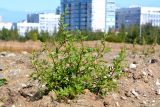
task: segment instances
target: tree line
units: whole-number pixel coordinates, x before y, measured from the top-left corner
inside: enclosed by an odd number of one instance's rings
[[[160,27],[155,27],[151,25],[153,24],[147,23],[149,24],[142,25],[141,28],[141,36],[140,33],[140,27],[136,25],[131,26],[127,27],[126,28],[123,24],[121,27],[118,32],[111,29],[109,31],[107,34],[105,32],[99,31],[94,32],[86,31],[81,31],[82,34],[86,36],[85,39],[86,40],[90,41],[95,40],[100,40],[106,36],[106,41],[113,42],[123,43],[121,42],[129,43],[146,44],[160,44]],[[19,34],[17,29],[13,29],[9,30],[5,28],[4,27],[1,31],[0,29],[0,40],[11,41],[9,40],[25,41],[30,40],[35,41],[39,40],[42,42],[51,41],[51,40],[56,38],[60,38],[60,35],[62,31],[60,29],[59,31],[52,34],[51,34],[47,32],[43,31],[39,33],[38,30],[32,30],[25,33],[25,36],[23,36]],[[69,32],[76,35],[77,31],[71,31]]]
[[[29,40],[35,41],[40,40],[41,42],[45,42],[51,38],[49,37],[54,37],[52,36],[56,34],[54,32],[52,35],[47,32],[43,31],[39,33],[38,30],[32,30],[25,33],[25,35],[21,35],[19,34],[17,29],[13,29],[9,30],[5,28],[4,27],[1,31],[0,29],[0,40],[9,41],[16,41],[14,40],[23,42]]]

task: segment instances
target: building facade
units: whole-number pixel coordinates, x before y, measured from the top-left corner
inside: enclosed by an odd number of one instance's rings
[[[32,30],[36,30],[40,31],[39,27],[40,29],[40,24],[38,23],[29,23],[26,21],[22,22],[20,22],[16,24],[16,29],[17,27],[18,32],[21,36],[25,36],[26,32],[28,32]]]
[[[54,13],[41,13],[40,12],[39,17],[40,31],[46,31],[50,33],[51,34],[58,31],[58,25],[60,17],[61,16]]]
[[[39,31],[45,31],[46,33],[46,31],[50,33],[51,34],[57,31],[58,31],[58,25],[60,17],[60,15],[59,14],[51,13],[39,13],[37,14],[28,14],[27,17],[27,22],[30,23],[39,23]]]
[[[114,28],[115,26],[115,4],[114,0],[61,0],[61,13],[64,13],[67,9],[67,14],[64,18],[64,22],[68,25],[68,30],[83,30],[94,31],[99,30],[108,32],[109,28]]]
[[[0,30],[2,30],[4,28],[10,30],[13,28],[13,23],[7,22],[0,22]]]
[[[39,14],[28,14],[27,17],[27,22],[30,23],[39,23]]]
[[[154,26],[160,26],[160,8],[154,7],[132,7],[128,8],[124,8],[118,9],[116,11],[116,29],[120,29],[122,24],[126,26],[126,27],[129,26],[136,25],[140,26],[138,25],[143,25],[149,23],[150,23]]]

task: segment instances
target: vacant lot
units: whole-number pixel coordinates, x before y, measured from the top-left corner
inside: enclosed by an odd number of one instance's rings
[[[40,86],[39,82],[30,80],[29,75],[34,71],[31,67],[30,56],[32,55],[29,52],[40,49],[42,43],[38,42],[31,42],[31,41],[23,43],[15,42],[6,42],[0,41],[0,78],[6,78],[8,83],[0,88],[0,107],[59,107],[160,107],[160,46],[137,46],[133,47],[133,45],[129,44],[124,44],[106,43],[106,46],[110,47],[111,51],[104,56],[104,58],[109,64],[112,60],[118,53],[122,47],[126,47],[127,50],[124,71],[124,76],[119,79],[118,83],[119,87],[116,92],[110,92],[105,98],[100,98],[93,94],[88,91],[90,90],[85,90],[83,95],[79,95],[75,100],[68,100],[67,103],[62,102],[60,103],[54,100],[55,95],[51,94],[42,97],[38,96],[34,96]],[[90,42],[85,42],[86,45],[92,46],[96,46],[97,41]]]

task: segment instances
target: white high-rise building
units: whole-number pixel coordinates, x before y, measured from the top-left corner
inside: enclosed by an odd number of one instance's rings
[[[45,31],[46,33],[46,31],[50,33],[51,34],[55,32],[56,31],[58,31],[58,25],[60,17],[61,16],[54,13],[39,13],[37,14],[28,14],[27,17],[27,22],[30,23],[39,23],[39,27],[40,25],[39,30],[40,31]]]
[[[47,31],[51,34],[58,31],[58,25],[60,17],[60,15],[56,15],[55,13],[41,13],[40,12],[39,17],[40,31]]]
[[[25,36],[25,33],[32,30],[38,30],[40,32],[45,31],[43,32],[47,32],[51,34],[57,31],[58,31],[58,25],[60,17],[60,15],[56,15],[55,13],[41,13],[37,14],[28,14],[27,17],[27,21],[20,22],[16,24],[16,26],[20,35]]]
[[[160,7],[131,7],[129,8],[121,8],[116,10],[116,27],[117,29],[121,28],[121,26],[122,24],[126,26],[126,27],[129,26],[136,25],[140,26],[138,25],[143,25],[149,23],[150,23],[154,26],[159,26],[160,28]]]
[[[110,28],[114,28],[115,26],[115,1],[113,0],[61,0],[61,13],[64,13],[67,8],[68,13],[69,14],[65,16],[64,21],[67,25],[68,23],[68,30],[74,30],[78,29],[79,30],[83,30],[94,31],[99,30],[107,32],[109,29]]]

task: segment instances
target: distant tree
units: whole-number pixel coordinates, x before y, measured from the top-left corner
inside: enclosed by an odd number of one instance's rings
[[[9,30],[5,28],[4,27],[1,31],[0,36],[1,41],[2,40],[6,40],[6,41],[10,40],[10,37],[11,35]]]
[[[39,36],[38,30],[32,30],[28,32],[26,32],[26,37],[28,40],[37,41]]]
[[[139,43],[138,39],[139,37],[139,27],[135,25],[131,26],[128,28],[127,36],[126,37],[126,41],[130,43],[135,43],[133,42]]]
[[[39,40],[42,42],[46,42],[47,40],[48,38],[49,40],[49,33],[47,32],[41,31],[43,32],[40,32],[39,36]]]
[[[11,35],[10,40],[18,40],[19,36],[18,31],[17,29],[11,29],[10,32],[10,37]]]

